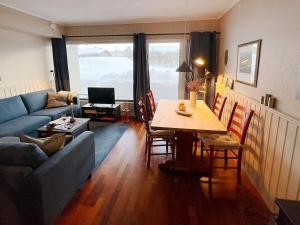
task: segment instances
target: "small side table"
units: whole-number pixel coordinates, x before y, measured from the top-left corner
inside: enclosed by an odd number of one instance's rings
[[[279,214],[276,220],[277,225],[299,225],[300,223],[300,214],[299,216],[300,208],[300,201],[285,200],[281,199],[276,199],[275,202],[278,205],[279,209]]]
[[[129,122],[129,117],[130,109],[126,107],[127,108],[122,109],[122,112],[124,112],[125,116],[124,115],[124,120],[125,122]]]

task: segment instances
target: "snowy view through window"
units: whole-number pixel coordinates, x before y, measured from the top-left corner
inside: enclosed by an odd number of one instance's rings
[[[82,95],[87,96],[87,87],[111,87],[115,88],[115,96],[117,100],[133,100],[133,43],[111,43],[109,44],[88,44],[70,45],[68,48],[68,54],[70,73],[71,85],[73,90],[77,91]],[[178,99],[178,73],[175,71],[179,63],[179,59],[180,43],[149,43],[148,47],[150,80],[150,85],[156,100],[167,98]],[[76,66],[79,70],[75,70]]]
[[[87,87],[111,87],[115,88],[115,98],[125,100],[133,100],[133,45],[130,43],[119,43],[117,44],[95,44],[79,45],[79,49],[78,53],[79,59],[79,65],[81,85],[81,94],[87,94]]]
[[[148,47],[149,55],[149,62],[150,84],[151,90],[153,91],[156,102],[160,99],[178,99],[179,79],[179,73],[175,71],[179,67],[180,47],[180,42],[175,42],[173,43],[149,43],[149,49]]]

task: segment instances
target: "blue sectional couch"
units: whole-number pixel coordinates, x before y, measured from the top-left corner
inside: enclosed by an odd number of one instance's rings
[[[0,225],[50,225],[54,223],[57,218],[70,201],[74,195],[93,171],[95,164],[95,152],[94,133],[87,131],[78,136],[61,150],[48,158],[38,147],[32,144],[28,144],[20,143],[18,139],[14,138],[4,138],[0,138],[0,178],[1,182],[0,187]],[[30,152],[23,157],[19,155],[20,151],[24,145],[28,145]],[[16,157],[11,157],[12,150],[18,154]],[[12,142],[12,148],[9,147]]]
[[[71,106],[60,107],[58,108],[45,109],[47,102],[48,92],[53,92],[53,90],[49,89],[41,91],[25,94],[18,96],[2,99],[0,99],[0,137],[9,136],[18,136],[23,133],[28,134],[35,136],[36,135],[35,130],[40,127],[48,123],[53,120],[60,118],[62,114],[71,114]],[[73,106],[74,114],[76,115],[80,114],[80,107],[78,103]],[[79,99],[77,97],[74,102],[79,103]]]

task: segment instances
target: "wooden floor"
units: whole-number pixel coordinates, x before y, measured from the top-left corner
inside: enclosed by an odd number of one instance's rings
[[[235,172],[231,170],[220,170],[215,176],[213,183],[213,198],[208,197],[208,185],[205,178],[200,179],[175,175],[166,174],[158,169],[158,164],[167,158],[163,156],[153,156],[150,170],[146,166],[146,157],[144,152],[145,134],[142,124],[132,121],[128,129],[105,160],[74,198],[58,220],[56,225],[201,225],[262,225],[267,224],[270,217],[269,211],[245,176],[242,177],[242,185],[237,185]]]

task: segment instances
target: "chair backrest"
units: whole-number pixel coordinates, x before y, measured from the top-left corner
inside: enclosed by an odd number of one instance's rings
[[[230,117],[227,128],[229,132],[235,135],[239,138],[240,144],[244,144],[248,128],[249,128],[250,122],[252,117],[254,113],[254,111],[246,108],[246,107],[239,105],[236,101],[235,103]]]
[[[156,110],[155,100],[154,99],[153,92],[150,90],[147,94],[147,98],[149,103],[151,115],[151,118],[155,117],[154,116],[154,114]]]
[[[212,109],[212,111],[218,118],[220,120],[222,116],[223,111],[227,98],[228,97],[223,96],[218,93],[217,93],[215,98],[214,101]]]
[[[150,133],[149,120],[147,114],[146,108],[143,98],[141,97],[138,103],[140,116],[145,128],[148,133]]]

